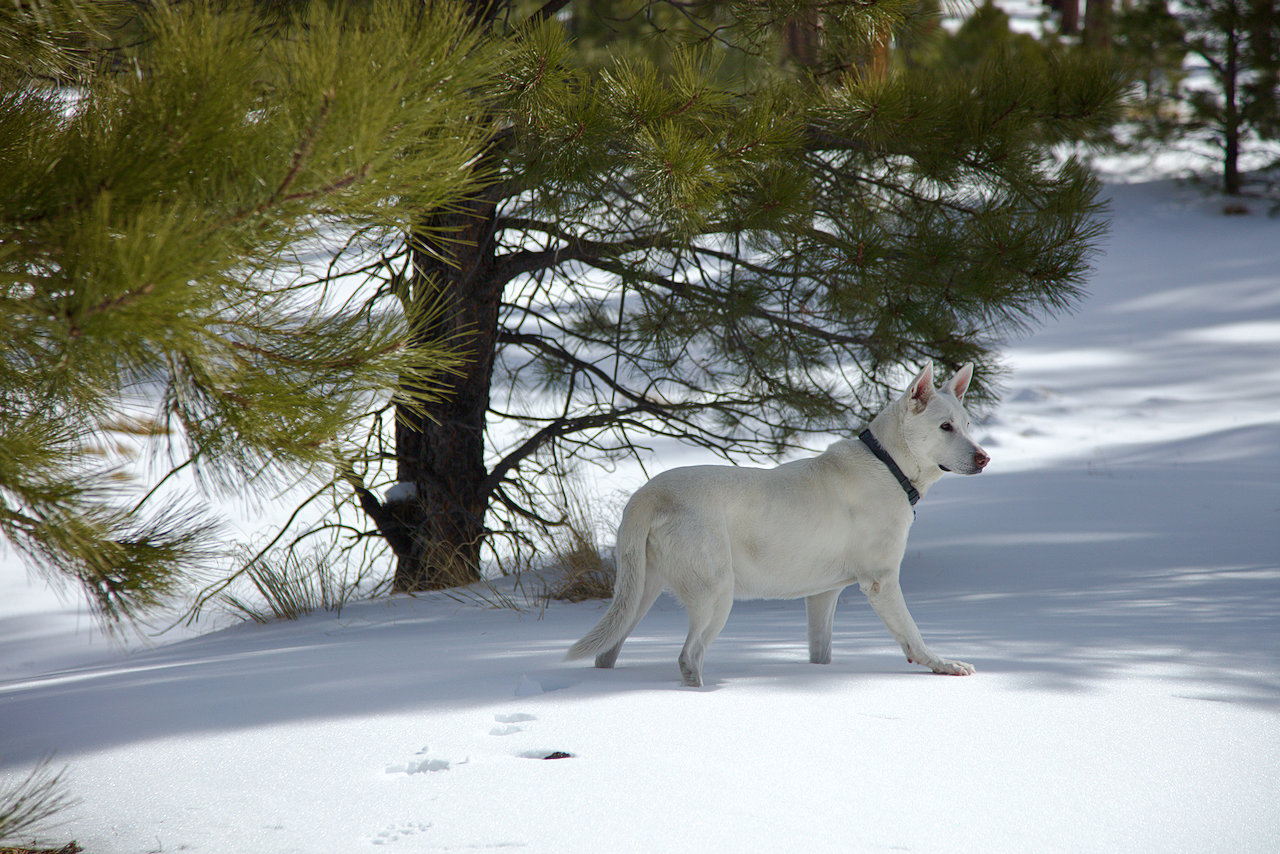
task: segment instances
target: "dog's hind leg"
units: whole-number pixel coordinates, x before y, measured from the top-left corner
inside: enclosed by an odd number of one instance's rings
[[[651,566],[645,580],[645,587],[641,597],[638,610],[620,639],[611,647],[603,651],[596,656],[594,663],[596,668],[613,668],[623,644],[655,602],[664,587],[664,580]]]
[[[936,673],[952,675],[968,675],[976,672],[972,666],[964,662],[944,659],[937,656],[927,647],[915,622],[908,610],[897,577],[894,575],[860,585],[873,608],[902,648],[909,661],[928,667]]]
[[[831,660],[832,637],[834,613],[842,588],[837,589],[805,597],[808,622],[808,639],[811,664],[829,664]]]
[[[733,589],[731,579],[728,584],[718,585],[717,589],[701,591],[701,595],[684,599],[689,618],[689,633],[678,660],[684,683],[688,687],[701,687],[703,661],[706,650],[722,630],[726,622],[733,603]]]

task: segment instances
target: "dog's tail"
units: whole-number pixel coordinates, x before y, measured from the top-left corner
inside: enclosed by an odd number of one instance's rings
[[[618,540],[615,553],[616,571],[613,599],[605,614],[594,628],[570,648],[566,657],[569,660],[585,658],[615,649],[627,637],[635,622],[643,615],[638,614],[646,585],[646,547],[654,515],[652,503],[643,492],[634,496],[624,511],[618,532]],[[607,663],[597,659],[598,666],[611,666],[611,656]]]

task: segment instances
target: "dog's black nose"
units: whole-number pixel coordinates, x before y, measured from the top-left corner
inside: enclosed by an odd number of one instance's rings
[[[984,469],[990,462],[990,458],[982,449],[975,452],[973,460],[976,467],[980,470]]]

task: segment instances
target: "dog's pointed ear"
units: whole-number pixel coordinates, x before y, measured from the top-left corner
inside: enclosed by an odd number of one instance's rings
[[[953,377],[944,384],[943,389],[953,394],[958,400],[962,400],[971,382],[974,368],[973,363],[967,363],[960,369],[956,373]]]
[[[913,411],[917,413],[922,412],[935,393],[933,382],[933,367],[932,362],[927,362],[912,382],[905,395]]]

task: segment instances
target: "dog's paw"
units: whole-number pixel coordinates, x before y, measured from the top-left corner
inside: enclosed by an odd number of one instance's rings
[[[926,657],[908,657],[908,663],[919,664],[930,668],[934,673],[946,675],[970,675],[975,672],[975,668],[966,662],[944,659],[930,655]]]
[[[965,662],[953,660],[941,659],[937,659],[927,664],[932,670],[936,674],[967,676],[972,674],[976,671],[973,666]]]

